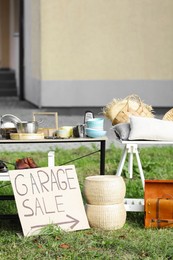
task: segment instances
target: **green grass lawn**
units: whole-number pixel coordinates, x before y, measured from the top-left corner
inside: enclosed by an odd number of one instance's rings
[[[20,223],[18,219],[0,219],[0,260],[40,259],[46,260],[53,259],[89,259],[118,259],[138,259],[169,260],[173,259],[173,228],[155,229],[146,229],[144,226],[144,212],[127,212],[127,218],[124,227],[118,230],[108,231],[91,228],[86,230],[70,232],[63,231],[52,225],[49,225],[43,229],[41,234],[37,236],[23,237]],[[147,179],[173,179],[173,147],[169,146],[163,147],[156,147],[140,148],[140,156],[146,180]],[[99,174],[99,153],[97,153],[79,160],[74,161],[82,194],[83,193],[84,181],[87,176]],[[133,179],[128,180],[127,161],[122,174],[126,184],[126,198],[143,198],[144,194],[136,161],[135,160]],[[89,147],[81,147],[74,149],[67,150],[61,149],[56,149],[56,165],[61,165],[82,155],[84,156],[98,149],[96,145]],[[3,152],[0,159],[12,163],[14,163],[17,158],[21,158],[29,156],[33,158],[37,164],[41,167],[47,166],[47,153],[43,152]],[[112,145],[106,152],[106,174],[113,175],[116,173],[122,150]],[[16,213],[16,209],[14,201],[0,201],[0,214],[11,214]],[[0,182],[0,194],[12,194],[12,189],[10,183],[6,182]],[[8,164],[9,169],[14,169],[13,165]]]

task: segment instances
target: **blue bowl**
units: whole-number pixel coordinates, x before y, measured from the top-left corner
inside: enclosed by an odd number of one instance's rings
[[[94,118],[92,119],[88,119],[86,122],[86,128],[91,128],[96,129],[103,130],[104,119],[102,118]]]
[[[107,131],[95,129],[90,128],[86,128],[85,131],[86,136],[93,138],[102,137],[106,135]]]

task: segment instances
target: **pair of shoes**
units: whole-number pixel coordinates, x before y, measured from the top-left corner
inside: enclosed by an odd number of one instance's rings
[[[35,168],[39,167],[37,165],[32,158],[28,157],[27,158],[19,159],[16,160],[15,169],[26,169]]]
[[[2,161],[0,161],[0,173],[8,172],[8,168],[4,162]]]
[[[32,168],[37,168],[38,166],[37,165],[32,158],[28,157],[29,158],[26,158],[31,169]]]
[[[30,168],[26,159],[27,158],[22,158],[24,159],[18,159],[16,160],[15,169],[29,169]]]

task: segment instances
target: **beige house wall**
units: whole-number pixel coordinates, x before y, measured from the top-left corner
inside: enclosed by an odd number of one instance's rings
[[[53,0],[49,1],[45,0],[41,0],[41,46],[42,68],[42,80],[104,80],[157,79],[173,79],[173,0],[128,0],[86,0]]]
[[[142,99],[154,106],[172,106],[173,84],[173,0],[167,0],[86,0],[36,0],[25,0],[25,57],[26,69],[25,73],[26,89],[26,99],[35,104],[41,107],[72,107],[103,106],[114,98],[124,97],[129,94],[134,93],[140,95]]]
[[[38,106],[39,108],[41,105],[41,58],[40,54],[41,46],[40,40],[41,42],[40,24],[41,20],[40,19],[40,0],[34,1],[36,0],[26,0],[24,6],[24,15],[25,19],[24,30],[24,43],[25,51],[24,55],[25,75],[24,74],[25,82],[25,92],[24,90],[25,99]]]

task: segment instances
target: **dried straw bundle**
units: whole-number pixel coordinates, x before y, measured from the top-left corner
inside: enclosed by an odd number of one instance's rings
[[[135,116],[150,117],[154,117],[152,110],[153,112],[153,110],[151,106],[146,104],[143,102],[142,101],[139,96],[135,95],[130,95],[123,99],[113,99],[109,104],[108,103],[104,109],[103,107],[103,114],[112,121],[112,125],[118,124],[119,123],[128,122],[129,120],[129,116],[133,115]]]

